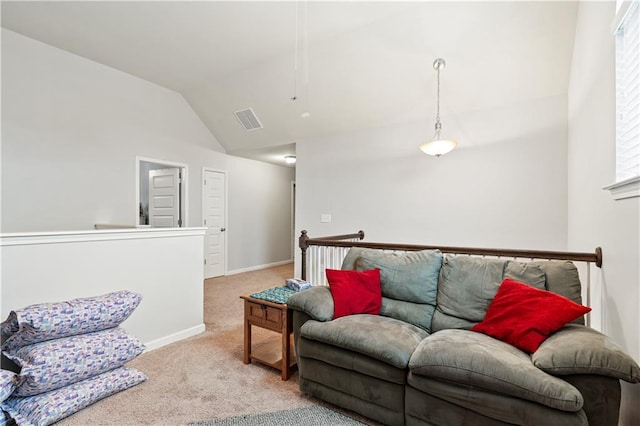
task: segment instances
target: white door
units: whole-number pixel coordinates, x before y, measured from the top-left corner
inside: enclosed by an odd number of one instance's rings
[[[221,276],[225,274],[225,247],[226,241],[225,237],[226,225],[225,211],[226,193],[226,174],[223,172],[204,170],[203,195],[203,223],[207,228],[205,236],[205,270],[204,274],[206,278]]]
[[[181,209],[180,190],[180,168],[172,168],[170,169],[161,169],[149,171],[149,223],[151,227],[180,227],[182,222],[180,214]]]

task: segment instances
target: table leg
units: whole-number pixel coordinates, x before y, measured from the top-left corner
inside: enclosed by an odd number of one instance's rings
[[[249,320],[249,307],[246,301],[244,305],[245,310],[244,317],[244,352],[243,363],[248,365],[251,361],[251,324]]]
[[[285,308],[282,313],[282,354],[282,380],[286,381],[289,377],[290,371],[290,344],[289,321],[289,313],[287,308]]]

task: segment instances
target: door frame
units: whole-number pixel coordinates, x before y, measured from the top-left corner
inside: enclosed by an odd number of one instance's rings
[[[182,214],[183,220],[182,227],[188,227],[189,208],[188,195],[188,164],[183,163],[140,156],[136,156],[135,167],[135,199],[134,222],[137,227],[146,227],[149,225],[141,225],[139,222],[140,187],[140,163],[144,161],[145,162],[153,163],[167,166],[169,168],[180,168],[182,175]]]
[[[225,220],[223,226],[225,229],[224,248],[223,246],[224,255],[223,276],[227,276],[228,266],[228,237],[229,233],[228,220],[228,171],[205,166],[202,167],[201,186],[201,221],[200,225],[204,227],[207,226],[204,224],[205,216],[205,207],[206,187],[205,183],[206,175],[206,171],[210,172],[223,173],[225,181],[224,194],[224,210]],[[204,258],[203,260],[203,269],[204,267]]]
[[[291,207],[290,211],[291,217],[291,236],[293,241],[292,246],[291,259],[295,259],[295,255],[297,251],[297,240],[295,223],[296,205],[295,206],[296,200],[296,182],[294,179],[291,183]]]

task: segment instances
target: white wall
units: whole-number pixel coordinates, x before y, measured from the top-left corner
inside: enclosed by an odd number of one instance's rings
[[[189,164],[189,212],[188,225],[200,225],[201,200],[199,183],[202,165],[224,169],[225,159],[224,150],[179,94],[148,82],[3,29],[2,34],[2,193],[3,197],[2,232],[41,231],[91,229],[95,223],[135,224],[137,209],[135,201],[135,156],[141,156]]]
[[[413,123],[330,137],[314,141],[304,141],[297,144],[297,177],[298,197],[297,230],[307,229],[311,237],[355,232],[361,229],[365,231],[367,241],[396,242],[507,248],[566,249],[566,101],[560,96],[542,103],[547,110],[557,111],[556,117],[547,122],[535,115],[529,120],[537,120],[538,130],[506,141],[473,146],[464,140],[459,140],[459,148],[440,158],[429,157],[417,149],[419,144],[433,134],[424,123]],[[319,223],[322,212],[332,215],[332,223]],[[487,122],[488,128],[500,126],[500,115]]]
[[[602,187],[615,182],[615,44],[610,29],[615,13],[615,2],[580,2],[568,99],[569,116],[568,186],[569,190],[568,213],[568,242],[570,250],[601,244],[604,257],[602,275],[605,297],[603,305],[603,331],[610,336],[636,359],[640,361],[640,245],[640,198],[615,201]],[[625,385],[621,424],[640,424],[640,385],[630,386]]]
[[[258,266],[292,261],[292,246],[291,183],[295,178],[295,168],[276,166],[265,163],[233,156],[227,156],[227,169],[229,173],[228,227],[228,274],[254,269]]]
[[[203,270],[202,265],[204,228],[184,228],[172,230],[140,230],[92,231],[40,234],[3,234],[0,239],[1,251],[1,268],[0,318],[5,319],[11,311],[37,303],[66,301],[75,298],[96,296],[119,290],[127,290],[142,294],[142,302],[122,326],[147,345],[147,349],[153,349],[204,331],[203,316]]]
[[[229,268],[245,268],[290,259],[290,232],[280,225],[290,213],[289,199],[282,205],[279,191],[277,201],[254,194],[251,181],[264,188],[281,187],[283,173],[290,175],[290,169],[268,164],[258,165],[228,158],[221,145],[203,124],[180,94],[130,75],[39,42],[2,28],[2,195],[1,232],[63,231],[92,229],[95,223],[135,224],[138,214],[136,202],[136,156],[186,164],[188,168],[188,209],[187,226],[202,225],[202,167],[228,170],[230,203],[242,205],[246,195],[252,209],[232,208],[231,229],[251,228],[251,233],[229,232]],[[248,257],[241,249],[265,240],[271,243],[256,248]],[[264,211],[269,213],[257,221],[255,216]],[[281,206],[280,214],[274,211]]]

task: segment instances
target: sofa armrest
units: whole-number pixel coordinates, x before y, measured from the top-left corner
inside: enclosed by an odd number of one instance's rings
[[[593,329],[578,324],[569,324],[546,339],[532,355],[532,360],[535,366],[548,373],[554,375],[595,374],[624,380],[631,383],[640,383],[640,366],[607,336]]]
[[[306,313],[312,319],[319,321],[329,321],[333,319],[334,307],[333,299],[329,287],[319,286],[291,295],[287,301],[287,306],[292,309]]]

